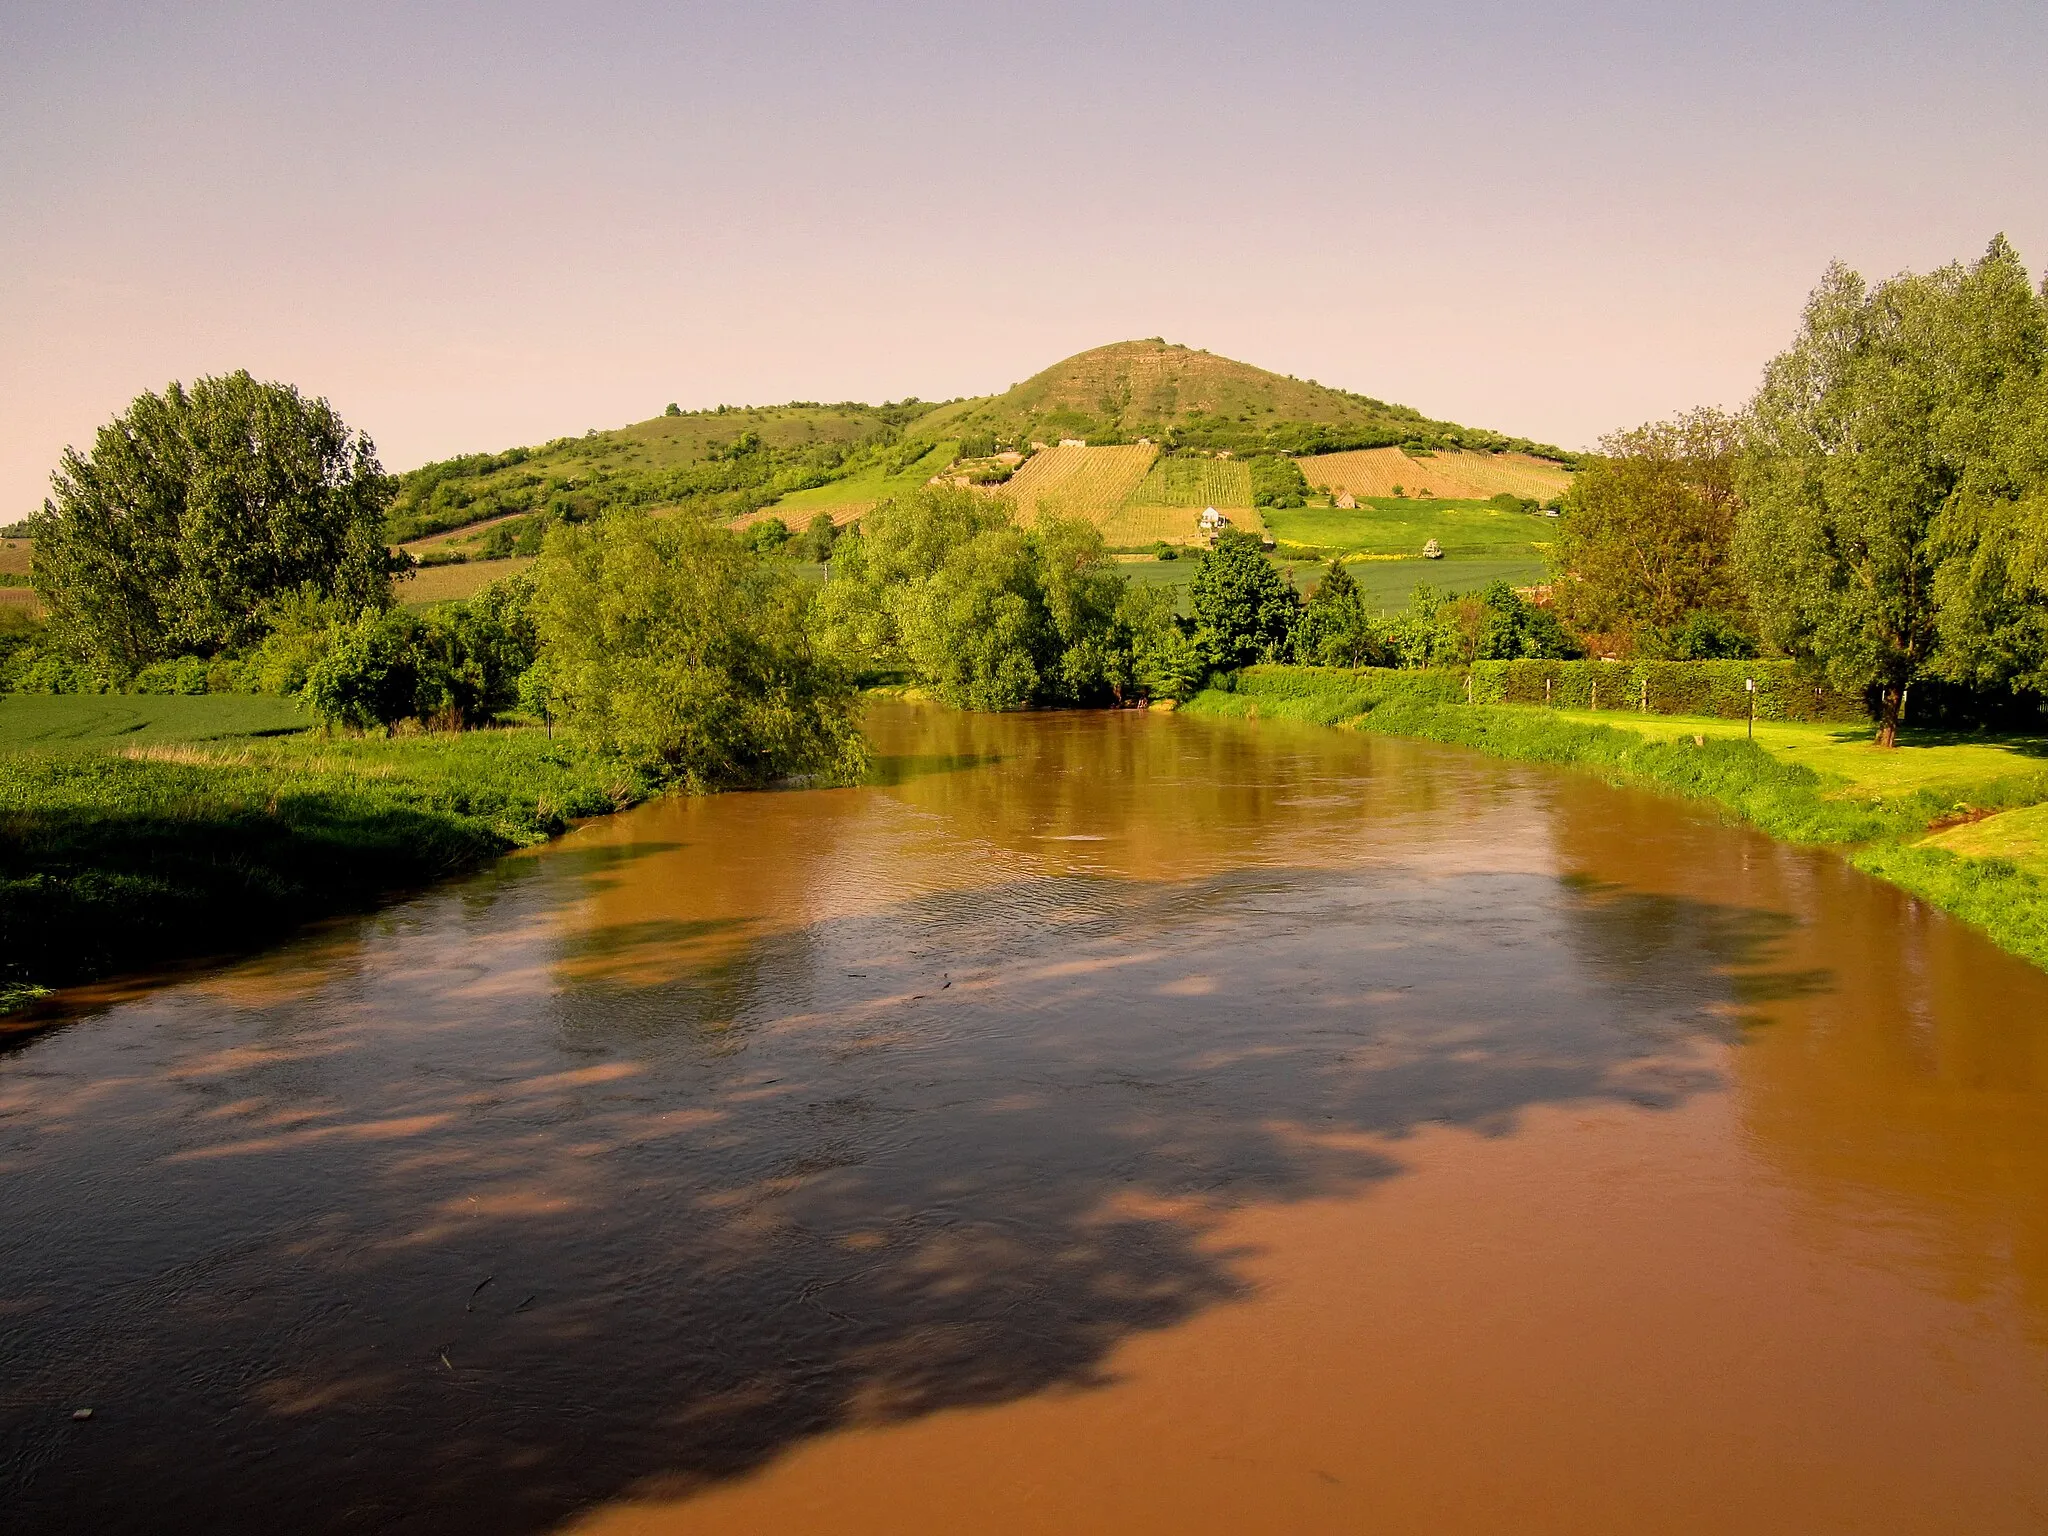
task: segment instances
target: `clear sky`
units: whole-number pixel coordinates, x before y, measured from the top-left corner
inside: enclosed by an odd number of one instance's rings
[[[32,508],[65,444],[82,443],[140,389],[240,366],[323,395],[377,440],[388,468],[618,424],[682,405],[988,393],[1088,345],[1151,334],[1416,406],[1431,414],[1574,445],[1695,403],[1739,403],[1831,257],[1875,275],[1974,255],[2002,229],[2037,270],[2048,261],[2048,6],[2034,0],[1411,3],[850,3],[297,5],[0,0],[0,523]]]

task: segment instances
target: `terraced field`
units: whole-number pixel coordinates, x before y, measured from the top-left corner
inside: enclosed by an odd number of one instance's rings
[[[1310,486],[1360,498],[1394,496],[1399,485],[1409,497],[1425,491],[1437,499],[1482,501],[1503,491],[1541,501],[1563,493],[1571,485],[1572,473],[1547,461],[1520,454],[1489,454],[1458,450],[1412,458],[1397,448],[1380,448],[1306,457],[1296,461]]]
[[[1131,499],[1135,504],[1150,507],[1234,509],[1251,507],[1252,497],[1249,467],[1243,461],[1202,457],[1162,457],[1156,461]]]

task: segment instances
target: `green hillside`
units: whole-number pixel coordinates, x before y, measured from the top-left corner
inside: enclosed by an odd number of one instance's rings
[[[778,407],[731,407],[661,416],[626,427],[489,455],[479,454],[432,463],[401,475],[389,525],[393,542],[410,541],[512,514],[537,514],[582,521],[611,506],[685,507],[727,517],[754,510],[792,492],[880,467],[889,473],[904,467],[888,463],[905,426],[932,411],[928,402],[908,401],[879,406],[801,402]],[[921,458],[929,443],[908,455]]]
[[[622,428],[428,464],[399,477],[389,535],[427,563],[533,554],[547,519],[582,521],[616,505],[687,510],[730,521],[769,507],[795,522],[821,509],[847,510],[916,485],[945,470],[954,453],[988,454],[996,444],[1021,446],[1078,437],[1099,445],[1152,439],[1165,453],[1153,472],[1162,505],[1243,505],[1246,470],[1228,456],[1286,468],[1275,456],[1405,445],[1416,450],[1519,451],[1564,460],[1562,451],[1484,430],[1431,420],[1415,410],[1156,340],[1115,343],[1070,357],[1001,394],[934,404],[913,399],[879,405],[805,402],[666,414]]]
[[[1433,420],[1408,407],[1263,370],[1248,364],[1156,339],[1115,343],[1072,356],[996,396],[947,407],[947,435],[991,434],[1002,441],[1020,443],[1078,438],[1094,443],[1126,442],[1147,436],[1167,447],[1296,454],[1403,445],[1525,452],[1567,461],[1563,450],[1492,431]]]

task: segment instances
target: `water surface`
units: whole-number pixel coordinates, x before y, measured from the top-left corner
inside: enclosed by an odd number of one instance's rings
[[[2029,1531],[2048,1511],[2048,979],[1827,855],[1783,848],[1690,806],[1446,749],[1311,730],[1129,714],[980,717],[887,706],[872,718],[885,769],[875,787],[659,803],[258,960],[109,1005],[0,1058],[0,1522],[9,1531],[278,1531]]]

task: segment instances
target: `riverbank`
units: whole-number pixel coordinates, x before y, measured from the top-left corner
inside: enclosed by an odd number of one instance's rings
[[[247,952],[317,918],[369,908],[396,892],[479,867],[513,848],[544,841],[580,818],[612,812],[648,797],[652,785],[530,727],[459,733],[337,740],[306,731],[180,740],[112,738],[65,745],[0,745],[0,1016],[32,1028],[34,1001],[48,989],[211,955]]]
[[[1248,669],[1189,701],[1191,712],[1215,716],[1286,719],[1471,747],[1500,757],[1588,769],[1608,780],[1716,802],[1775,838],[1805,844],[1843,846],[1853,864],[1978,927],[2002,947],[2048,969],[2048,842],[2038,808],[2048,804],[2048,741],[1908,733],[1893,753],[1867,745],[1868,731],[1843,724],[1771,723],[1751,742],[1743,722],[1610,712],[1562,711],[1527,705],[1467,705],[1458,674],[1264,667]]]

